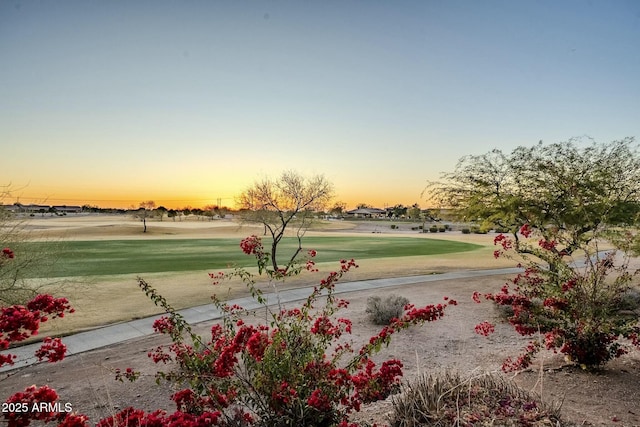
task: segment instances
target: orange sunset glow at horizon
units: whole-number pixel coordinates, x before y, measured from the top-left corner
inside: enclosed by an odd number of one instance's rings
[[[157,206],[163,206],[169,209],[194,208],[202,208],[206,206],[219,206],[234,209],[238,207],[236,203],[238,195],[251,183],[247,183],[243,186],[231,187],[225,187],[223,191],[189,190],[182,193],[178,192],[172,193],[153,188],[148,191],[128,191],[118,192],[111,190],[81,191],[69,190],[54,191],[50,188],[40,189],[30,186],[8,188],[8,193],[0,202],[5,205],[13,203],[78,206],[88,205],[103,208],[130,209],[139,207],[140,203],[150,200],[154,201]],[[426,196],[421,196],[421,190],[418,185],[412,194],[406,194],[403,198],[401,190],[382,193],[371,191],[365,193],[357,191],[349,193],[345,191],[340,192],[335,184],[336,190],[329,205],[336,203],[344,203],[348,209],[354,208],[359,204],[366,204],[371,206],[383,208],[400,204],[407,206],[417,203],[421,206],[426,207]]]

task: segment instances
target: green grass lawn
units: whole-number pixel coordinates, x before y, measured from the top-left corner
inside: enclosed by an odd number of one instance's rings
[[[99,276],[104,275],[209,270],[213,271],[231,266],[255,266],[255,258],[242,253],[239,246],[239,239],[178,239],[174,240],[121,240],[99,241],[74,241],[51,243],[31,242],[15,248],[18,256],[20,250],[37,250],[56,254],[57,261],[52,271],[48,271],[47,277]],[[303,240],[304,248],[318,250],[317,262],[326,262],[352,258],[359,260],[370,258],[380,258],[434,255],[475,250],[482,247],[474,244],[443,240],[408,238],[404,237],[390,238],[368,237],[308,237]],[[295,238],[285,239],[278,248],[284,262],[286,254],[292,254],[297,244]],[[264,242],[267,248],[271,241],[265,238]]]

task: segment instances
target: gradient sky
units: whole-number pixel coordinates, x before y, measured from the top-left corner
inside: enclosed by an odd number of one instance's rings
[[[294,169],[304,174],[322,173],[335,184],[337,197],[351,207],[360,202],[378,205],[425,203],[419,196],[427,181],[453,169],[460,156],[544,142],[557,142],[586,134],[602,142],[640,135],[640,1],[627,1],[203,1],[9,0],[0,2],[0,185],[12,185],[12,196],[3,202],[58,204],[91,204],[124,208],[151,199],[167,207],[200,206],[220,201],[233,206],[235,196],[256,179]]]

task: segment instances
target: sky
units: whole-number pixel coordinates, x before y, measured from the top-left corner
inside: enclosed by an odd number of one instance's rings
[[[427,203],[421,194],[428,182],[453,169],[461,156],[543,142],[554,143],[585,135],[602,142],[640,136],[640,2],[616,0],[586,1],[455,1],[280,1],[0,0],[0,185],[12,190],[1,202],[60,204],[128,208],[148,199],[166,207],[202,207],[211,203],[233,206],[239,193],[257,180],[293,169],[304,175],[322,174],[335,185],[336,198],[351,208],[362,202],[378,207]]]

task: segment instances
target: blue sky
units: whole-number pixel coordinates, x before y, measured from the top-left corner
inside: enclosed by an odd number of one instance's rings
[[[544,142],[557,142],[585,134],[603,142],[640,135],[640,3],[633,1],[317,1],[69,1],[0,1],[0,184],[10,184],[21,201],[128,207],[149,199],[168,206],[201,206],[222,199],[225,204],[257,178],[293,168],[305,174],[323,173],[335,184],[337,197],[351,206],[363,202],[379,206],[419,202],[425,183],[454,168],[460,156]]]

